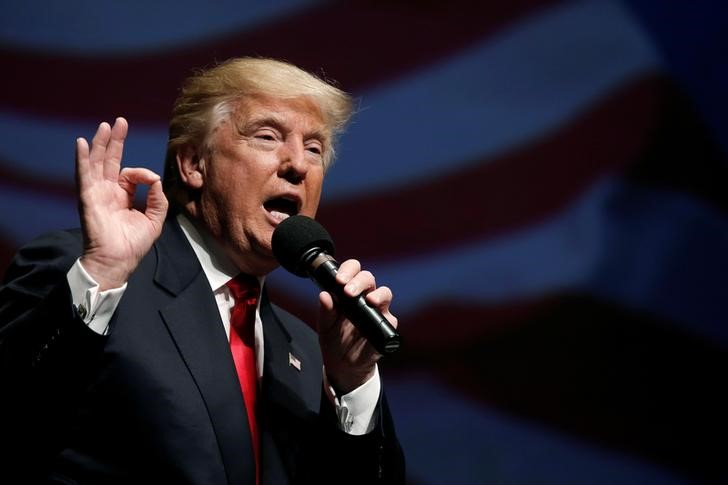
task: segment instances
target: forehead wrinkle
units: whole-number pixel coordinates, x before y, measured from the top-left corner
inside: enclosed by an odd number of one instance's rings
[[[289,117],[283,115],[284,111],[294,113],[296,117],[301,117],[306,121],[303,136],[304,140],[316,139],[327,146],[330,138],[329,127],[325,122],[319,107],[314,101],[305,97],[286,99],[280,99],[261,96],[250,96],[240,100],[234,112],[234,123],[239,132],[243,133],[264,126],[271,126],[285,133],[291,133],[294,129]],[[283,103],[283,106],[270,107],[271,101]]]

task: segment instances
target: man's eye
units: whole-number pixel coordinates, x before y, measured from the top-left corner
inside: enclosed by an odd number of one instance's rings
[[[317,155],[321,155],[322,154],[322,150],[320,146],[316,145],[311,145],[307,147],[306,146],[307,152],[308,151]]]
[[[255,138],[268,141],[274,141],[275,139],[274,135],[270,133],[260,133],[255,135]]]

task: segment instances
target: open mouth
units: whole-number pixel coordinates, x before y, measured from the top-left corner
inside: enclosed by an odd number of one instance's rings
[[[299,211],[299,202],[293,198],[285,197],[275,197],[270,199],[263,204],[264,208],[277,220],[281,221],[292,215],[296,215]]]

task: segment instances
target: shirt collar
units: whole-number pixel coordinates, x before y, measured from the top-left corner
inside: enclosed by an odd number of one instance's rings
[[[202,228],[198,228],[185,214],[179,213],[176,218],[198,259],[205,275],[214,293],[218,291],[227,284],[226,283],[240,272],[236,266],[225,253],[218,243],[213,239],[207,231]],[[265,280],[265,275],[258,277],[261,290]]]

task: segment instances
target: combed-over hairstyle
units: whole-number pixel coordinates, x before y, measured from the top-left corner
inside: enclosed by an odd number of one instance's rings
[[[317,104],[323,115],[328,132],[324,154],[324,168],[328,168],[334,160],[336,138],[344,129],[353,111],[353,101],[349,95],[331,84],[289,63],[273,59],[244,57],[231,59],[209,69],[201,71],[186,79],[174,104],[169,127],[169,134],[163,180],[164,189],[169,195],[181,186],[176,160],[177,153],[187,147],[205,150],[209,148],[209,137],[222,122],[234,112],[237,102],[246,96],[262,95],[283,99],[308,96]]]

